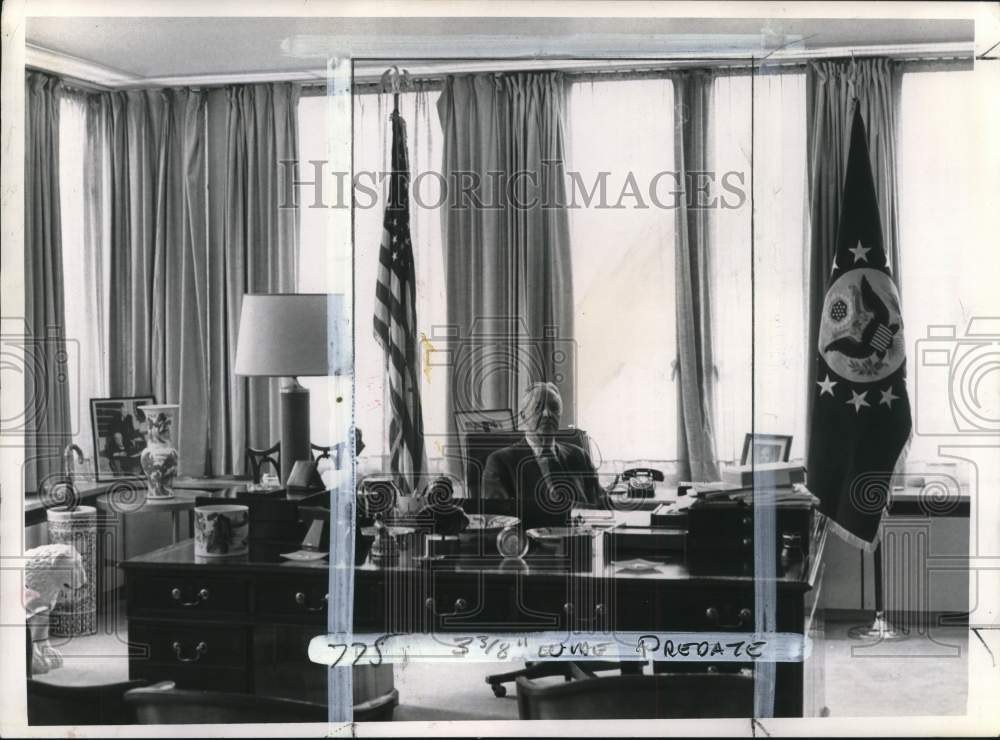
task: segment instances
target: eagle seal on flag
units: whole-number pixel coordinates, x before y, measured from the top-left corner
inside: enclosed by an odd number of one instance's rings
[[[882,514],[889,500],[893,471],[910,435],[911,416],[906,387],[906,357],[899,294],[887,262],[864,125],[859,108],[855,106],[834,259],[818,327],[817,370],[807,464],[809,489],[820,499],[820,509],[834,524],[834,530],[857,545],[869,548],[877,537]]]

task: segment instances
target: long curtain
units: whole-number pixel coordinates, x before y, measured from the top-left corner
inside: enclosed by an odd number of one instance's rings
[[[575,422],[572,271],[564,176],[564,134],[565,80],[560,73],[450,76],[446,80],[437,105],[444,135],[443,174],[449,189],[449,201],[442,217],[449,330],[455,333],[449,343],[452,353],[448,418],[457,410],[517,409],[520,395],[531,381],[555,381],[563,398],[562,426]],[[494,173],[507,173],[506,183]]]
[[[181,407],[180,432],[175,442],[180,452],[182,474],[201,474],[204,468],[207,395],[206,306],[205,143],[205,95],[201,92],[180,88],[107,93],[102,96],[108,108],[108,153],[111,171],[110,262],[110,393],[114,396],[153,395],[158,403],[179,403]]]
[[[710,172],[712,161],[712,76],[708,71],[692,70],[673,75],[675,110],[675,166],[679,177],[684,178],[687,197],[680,200],[676,212],[675,247],[675,291],[677,326],[677,372],[679,399],[678,410],[678,456],[681,476],[695,480],[716,480],[718,476],[714,423],[715,366],[712,343],[710,252],[710,226],[711,210],[698,202],[698,173]]]
[[[231,86],[218,94],[225,96],[225,141],[212,141],[221,147],[212,161],[222,166],[223,197],[212,202],[212,221],[219,220],[222,245],[213,251],[211,277],[213,328],[210,367],[211,407],[209,429],[210,470],[227,472],[242,469],[245,446],[266,447],[277,441],[280,427],[279,406],[280,380],[264,378],[237,378],[233,373],[242,297],[247,293],[296,292],[297,283],[299,230],[298,213],[289,190],[298,170],[293,163],[298,161],[298,134],[297,111],[300,87],[288,83]]]
[[[279,405],[277,380],[236,378],[233,371],[242,296],[248,292],[293,292],[296,288],[298,224],[287,190],[296,174],[281,162],[297,160],[296,85],[234,86],[209,93],[187,89],[143,90],[100,94],[106,128],[110,215],[110,391],[112,395],[155,395],[157,402],[181,404],[181,473],[195,475],[242,472],[245,446],[267,446],[276,441]],[[210,95],[219,105],[209,106]]]
[[[28,72],[26,76],[25,117],[25,207],[24,215],[25,311],[24,342],[25,410],[22,418],[25,437],[25,490],[34,490],[59,471],[61,450],[69,440],[71,420],[67,370],[65,366],[67,347],[63,333],[64,311],[59,179],[60,81],[44,74]]]
[[[828,278],[831,272],[850,136],[850,125],[856,99],[859,103],[867,134],[886,254],[893,274],[898,284],[900,252],[898,234],[895,137],[896,127],[896,103],[899,93],[899,80],[891,62],[883,58],[810,62],[807,66],[807,142],[810,214],[808,347],[813,352],[817,344],[819,323]],[[815,389],[816,363],[809,361],[807,389]],[[808,392],[807,418],[811,419],[816,393]]]

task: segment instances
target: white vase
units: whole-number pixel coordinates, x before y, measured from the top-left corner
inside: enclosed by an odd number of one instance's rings
[[[147,499],[168,499],[173,497],[173,482],[178,473],[179,458],[177,436],[179,432],[179,405],[172,404],[137,406],[138,410],[145,415],[144,430],[146,445],[140,455],[140,464],[147,479]]]

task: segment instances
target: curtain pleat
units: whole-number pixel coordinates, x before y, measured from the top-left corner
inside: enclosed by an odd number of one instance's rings
[[[233,374],[242,298],[245,293],[295,292],[297,287],[299,234],[297,209],[280,205],[292,201],[282,192],[297,175],[297,167],[281,164],[298,161],[298,133],[297,110],[299,87],[289,84],[261,84],[226,88],[225,158],[214,160],[223,167],[224,196],[213,204],[213,218],[221,221],[222,245],[222,270],[212,270],[212,291],[224,297],[216,305],[225,334],[213,337],[210,387],[213,394],[210,440],[212,470],[242,470],[245,446],[266,447],[277,441],[280,427],[279,379],[239,378]]]
[[[711,172],[712,90],[713,77],[708,71],[694,70],[674,75],[675,167],[685,183],[686,197],[680,200],[675,212],[675,291],[677,326],[678,434],[678,459],[681,477],[692,480],[716,480],[719,476],[714,427],[714,392],[716,379],[712,345],[711,294],[711,276],[709,272],[711,209],[698,206],[698,173]]]
[[[560,73],[448,76],[437,105],[443,132],[443,174],[448,186],[449,203],[441,212],[447,294],[448,324],[455,337],[449,341],[453,362],[449,369],[448,419],[451,425],[455,410],[517,409],[520,395],[532,381],[555,381],[563,398],[562,426],[575,423],[575,386],[572,272],[565,188],[565,80]],[[506,182],[498,178],[500,172],[508,174]]]
[[[60,453],[70,439],[71,416],[66,359],[67,345],[63,333],[64,315],[59,176],[59,109],[61,84],[56,78],[29,71],[26,76],[25,117],[25,168],[24,255],[25,322],[24,348],[25,408],[23,418],[25,438],[24,490],[41,490],[60,470]]]
[[[108,92],[100,97],[107,109],[111,193],[110,240],[110,391],[113,396],[153,395],[159,403],[181,404],[180,433],[177,438],[181,474],[204,474],[207,439],[207,285],[206,258],[205,93],[184,89]]]
[[[894,279],[898,282],[900,260],[895,150],[896,108],[899,92],[898,74],[889,60],[882,58],[841,61],[810,62],[807,66],[807,145],[810,213],[808,346],[810,354],[817,347],[820,316],[835,249],[854,103],[858,99],[865,124],[886,253]],[[817,365],[809,359],[806,390],[815,388]],[[816,394],[810,391],[807,395],[808,405],[806,430],[810,428]]]

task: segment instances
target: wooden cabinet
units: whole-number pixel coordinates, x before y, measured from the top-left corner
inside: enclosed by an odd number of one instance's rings
[[[326,567],[302,566],[284,568],[274,563],[259,568],[249,563],[195,563],[190,540],[133,559],[123,564],[127,594],[130,652],[129,677],[155,681],[171,680],[182,688],[251,693],[323,703],[327,702],[327,667],[308,661],[309,640],[326,632],[328,580]],[[355,667],[355,704],[391,693],[393,688],[392,665]]]

